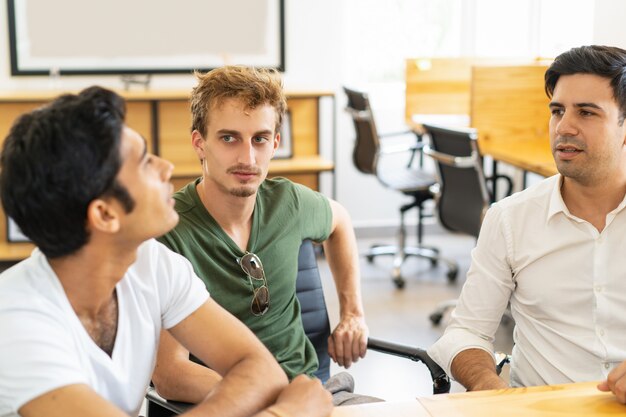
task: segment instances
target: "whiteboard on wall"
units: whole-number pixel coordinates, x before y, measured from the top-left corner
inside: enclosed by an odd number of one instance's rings
[[[239,64],[284,69],[284,0],[24,0],[8,0],[8,21],[12,75],[88,74],[188,73],[195,69],[206,70],[230,64]]]

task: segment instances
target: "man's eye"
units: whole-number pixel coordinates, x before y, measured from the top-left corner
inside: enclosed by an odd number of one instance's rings
[[[222,137],[222,140],[227,143],[233,142],[235,140],[232,136],[228,135],[226,135]]]
[[[268,139],[264,137],[260,136],[258,136],[253,139],[255,143],[263,143],[268,141]]]

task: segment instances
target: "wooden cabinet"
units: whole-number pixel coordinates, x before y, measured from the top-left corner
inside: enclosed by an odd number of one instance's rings
[[[119,92],[127,100],[127,124],[146,138],[150,151],[155,153],[172,162],[175,166],[172,181],[177,189],[201,174],[199,163],[191,145],[190,131],[191,121],[187,91],[147,91],[145,92]],[[312,92],[287,92],[287,98],[291,121],[292,158],[286,159],[275,159],[270,164],[269,176],[283,176],[316,190],[319,190],[319,173],[335,169],[333,162],[319,156],[320,108],[320,100],[326,97],[334,100],[332,92]],[[48,102],[58,96],[60,92],[46,92],[0,93],[0,145],[4,140],[11,126],[17,117]],[[22,259],[28,256],[33,247],[29,244],[8,243],[6,237],[6,220],[3,210],[0,209],[0,261],[13,261]]]

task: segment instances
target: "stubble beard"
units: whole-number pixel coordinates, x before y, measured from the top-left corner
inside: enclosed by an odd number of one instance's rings
[[[229,190],[229,193],[233,196],[242,198],[246,198],[252,196],[256,193],[256,188],[248,186],[248,187],[244,186],[244,187],[237,188],[233,188]]]

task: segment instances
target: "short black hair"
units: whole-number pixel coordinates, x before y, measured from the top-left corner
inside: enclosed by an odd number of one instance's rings
[[[545,74],[545,91],[548,97],[552,97],[557,82],[560,76],[578,74],[592,74],[608,78],[613,91],[613,95],[620,109],[620,125],[624,120],[626,113],[626,50],[616,47],[596,45],[590,45],[573,48],[559,55],[549,67]]]
[[[52,258],[68,255],[76,251],[88,242],[89,235],[86,226],[88,205],[96,198],[106,196],[117,198],[128,213],[134,208],[134,202],[127,189],[116,180],[121,164],[120,145],[125,116],[125,104],[123,99],[115,93],[100,87],[90,87],[75,95],[69,94],[61,96],[49,104],[19,117],[13,125],[4,143],[0,160],[0,194],[6,214],[13,218],[24,234],[33,241],[47,257]]]

